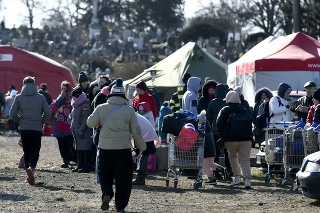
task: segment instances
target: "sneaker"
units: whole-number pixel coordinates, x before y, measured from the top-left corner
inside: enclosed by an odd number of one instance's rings
[[[251,189],[251,184],[250,179],[245,179],[245,189]]]
[[[239,176],[235,176],[233,180],[230,185],[232,186],[237,185],[241,183],[241,177]]]
[[[109,209],[109,205],[110,201],[111,200],[109,195],[105,195],[104,194],[103,199],[101,207],[101,210],[105,211],[103,210],[108,210]]]
[[[62,168],[68,168],[68,166],[69,168],[68,163],[64,163],[59,166]]]
[[[14,134],[12,130],[11,129],[8,133],[8,136],[13,136],[13,134]]]
[[[34,172],[33,168],[29,167],[27,170],[27,177],[28,175],[27,180],[30,185],[34,185],[35,183]]]

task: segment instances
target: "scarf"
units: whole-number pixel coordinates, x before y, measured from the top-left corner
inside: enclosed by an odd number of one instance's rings
[[[79,97],[74,100],[71,101],[71,104],[73,108],[75,108],[82,104],[86,99],[87,101],[87,99],[84,93],[82,93]]]
[[[214,93],[213,95],[208,94],[208,98],[211,100],[215,98],[215,97]]]

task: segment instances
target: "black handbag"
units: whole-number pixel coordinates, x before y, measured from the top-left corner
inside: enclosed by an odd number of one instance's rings
[[[99,127],[95,129],[92,136],[93,140],[93,144],[96,146],[98,146],[99,142],[99,138],[101,127],[100,125]]]
[[[96,146],[98,146],[99,142],[99,137],[102,125],[104,124],[113,112],[117,110],[117,109],[121,107],[121,105],[118,105],[109,113],[108,114],[103,121],[100,126],[95,129],[92,136],[93,140],[93,144]]]

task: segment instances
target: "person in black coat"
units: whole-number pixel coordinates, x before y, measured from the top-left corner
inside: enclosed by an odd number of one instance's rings
[[[199,100],[197,109],[198,115],[203,110],[207,111],[207,108],[209,104],[209,102],[215,98],[215,90],[218,83],[217,82],[213,80],[209,80],[203,85],[202,90],[202,95]]]
[[[242,168],[243,177],[245,180],[245,188],[250,189],[251,185],[250,181],[251,177],[250,156],[252,139],[251,128],[245,132],[250,132],[251,135],[240,137],[236,137],[232,136],[231,132],[231,128],[229,120],[230,115],[234,112],[239,108],[245,111],[241,105],[241,101],[237,92],[233,91],[229,91],[226,96],[225,100],[227,105],[220,110],[217,120],[217,128],[221,135],[221,139],[228,151],[229,155],[230,162],[233,174],[234,174],[234,178],[231,184],[231,186],[240,184],[242,180],[241,179],[241,170]]]
[[[237,92],[239,96],[241,102],[240,105],[244,107],[246,109],[251,113],[252,110],[251,109],[248,102],[244,99],[244,97],[242,93],[242,89],[239,85],[237,88],[236,86],[233,90]]]
[[[40,86],[40,90],[39,88],[38,93],[42,94],[46,99],[49,106],[53,101],[52,98],[48,92],[47,91],[47,85],[46,83],[42,83]]]
[[[216,156],[214,160],[215,163],[219,164],[219,159],[221,155],[219,146],[218,141],[220,137],[220,134],[217,129],[216,122],[219,111],[226,105],[224,99],[229,90],[229,89],[228,85],[224,84],[219,84],[216,86],[215,93],[215,98],[209,102],[206,113],[206,117],[210,124],[213,135],[216,148]],[[228,156],[227,150],[225,148],[221,148],[224,154],[225,160],[225,166],[227,167],[230,172],[231,168]],[[215,172],[215,177],[219,179],[223,179],[219,172]]]
[[[255,103],[252,114],[253,120],[253,124],[256,125],[256,117],[258,116],[259,106],[265,101],[270,100],[273,96],[271,90],[266,87],[262,87],[264,88],[260,88],[255,94]],[[254,137],[254,141],[252,145],[253,149],[255,147],[255,143],[258,143],[260,147],[260,145],[265,139],[265,131],[262,130],[257,128],[255,125],[253,131]]]

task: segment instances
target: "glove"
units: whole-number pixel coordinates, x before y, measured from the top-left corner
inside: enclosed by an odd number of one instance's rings
[[[79,137],[80,139],[84,139],[85,137],[84,133],[79,133]]]
[[[67,93],[64,91],[62,91],[60,95],[63,99],[64,98],[67,96]]]

